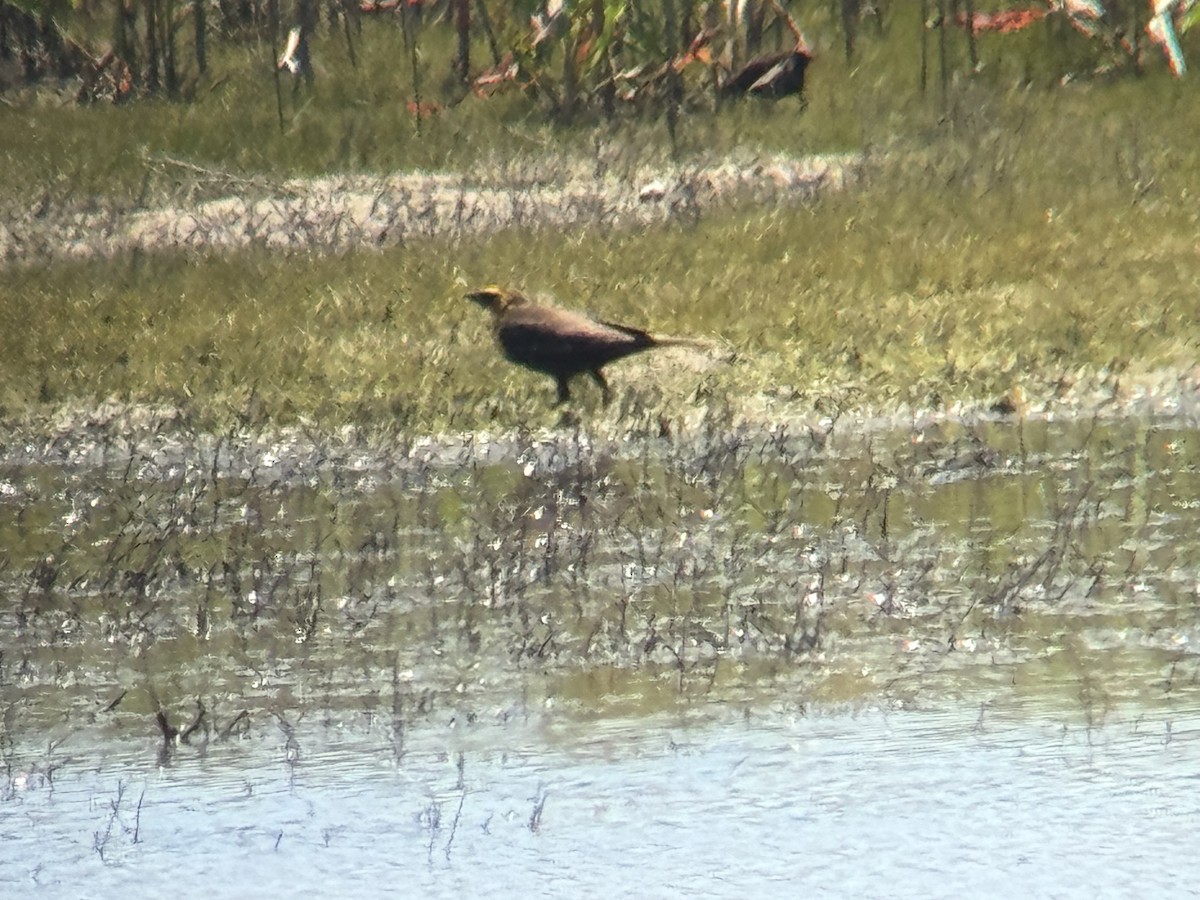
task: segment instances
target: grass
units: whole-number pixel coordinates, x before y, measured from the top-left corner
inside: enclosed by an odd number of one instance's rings
[[[118,107],[82,106],[38,92],[11,98],[0,110],[7,137],[0,151],[0,183],[59,187],[63,192],[137,195],[161,176],[145,157],[163,153],[233,172],[285,176],[352,170],[383,172],[413,168],[459,168],[543,152],[548,147],[588,152],[597,139],[612,139],[658,153],[670,144],[663,122],[651,115],[621,115],[612,124],[584,114],[574,126],[555,125],[544,102],[508,89],[486,100],[462,93],[449,79],[453,40],[447,29],[427,25],[417,31],[418,81],[414,86],[401,29],[393,18],[364,19],[362,32],[354,36],[356,66],[351,65],[342,33],[320,30],[313,39],[316,84],[294,90],[284,77],[281,126],[272,73],[272,48],[269,41],[211,42],[208,73],[196,75],[185,28],[178,49],[184,74],[183,101],[149,100]],[[964,91],[965,41],[952,35],[950,92],[944,100],[938,85],[936,59],[931,57],[926,93],[920,92],[917,7],[891,14],[885,34],[864,30],[853,62],[843,59],[839,23],[822,4],[801,14],[819,56],[808,81],[809,108],[801,115],[795,103],[726,105],[715,116],[702,85],[708,76],[697,69],[687,72],[691,101],[680,126],[679,151],[684,154],[750,147],[796,153],[858,148],[899,137],[920,138],[924,127],[951,109],[960,114],[977,102],[974,92]],[[1040,97],[1066,73],[1083,72],[1096,63],[1094,47],[1068,30],[1048,27],[1013,36],[981,36],[979,53],[985,64],[980,80],[992,93],[1031,89]],[[1147,95],[1158,102],[1188,90],[1165,79],[1162,62],[1156,59]],[[76,17],[70,30],[95,40],[108,25],[106,12],[87,19]],[[416,120],[404,104],[417,97],[447,105],[443,113]],[[490,63],[490,56],[482,42],[473,49],[477,68]],[[1080,91],[1108,95],[1107,86],[1085,84]],[[1094,108],[1111,105],[1101,96]]]
[[[492,349],[483,317],[460,298],[464,285],[511,280],[618,319],[641,322],[664,331],[715,335],[738,350],[740,362],[702,375],[672,374],[659,388],[631,383],[643,369],[614,367],[614,379],[644,407],[680,403],[702,378],[716,398],[770,393],[811,405],[832,394],[858,406],[993,398],[1030,379],[1048,381],[1078,369],[1186,367],[1194,359],[1198,300],[1183,206],[1129,204],[1117,223],[1065,203],[1049,217],[1033,197],[1020,201],[1020,213],[1002,216],[1012,197],[964,192],[971,214],[948,208],[913,186],[899,199],[880,183],[804,210],[744,211],[690,228],[664,227],[647,234],[508,234],[449,247],[432,242],[387,253],[282,260],[264,251],[182,262],[170,256],[130,261],[69,263],[8,273],[4,318],[37,315],[38,329],[3,335],[4,405],[9,413],[115,396],[129,402],[178,404],[214,426],[245,417],[286,423],[302,419],[330,426],[388,422],[422,430],[503,425],[553,418],[549,380],[509,368]]]
[[[791,102],[692,109],[685,115],[678,152],[684,159],[711,159],[725,153],[863,150],[873,162],[866,184],[803,208],[739,208],[638,234],[591,229],[562,234],[517,232],[337,257],[252,251],[200,258],[174,254],[9,268],[0,289],[0,322],[37,322],[0,335],[0,414],[9,422],[106,400],[175,405],[204,426],[305,423],[418,431],[557,423],[549,381],[508,367],[491,348],[482,317],[460,299],[467,285],[508,282],[602,315],[668,332],[714,336],[737,351],[737,363],[700,372],[652,360],[613,367],[621,403],[609,415],[651,421],[703,402],[784,413],[824,407],[987,403],[1019,386],[1043,396],[1079,374],[1180,369],[1194,365],[1200,317],[1193,185],[1200,161],[1189,127],[1194,88],[1154,68],[1148,75],[1054,86],[1062,66],[1080,53],[1067,36],[1054,67],[1035,35],[981,41],[984,74],[919,92],[912,34],[897,13],[891,34],[864,42],[854,65],[841,60],[833,32],[814,19],[818,44],[827,48],[814,68],[805,112]],[[469,171],[548,153],[587,156],[602,142],[632,161],[662,159],[670,152],[665,129],[654,118],[557,126],[534,101],[512,94],[485,101],[472,97],[417,125],[402,103],[412,90],[396,60],[398,32],[368,25],[361,38],[359,68],[350,70],[334,37],[317,41],[317,87],[286,98],[281,132],[263,46],[230,47],[190,103],[146,102],[120,108],[56,106],[32,96],[1,111],[0,182],[29,186],[0,204],[27,208],[43,193],[65,203],[96,196],[130,203],[181,189],[179,172],[152,164],[162,154],[227,172],[284,176],[423,168]],[[435,98],[444,53],[429,50],[422,65]],[[580,388],[587,415],[598,415],[598,398]]]

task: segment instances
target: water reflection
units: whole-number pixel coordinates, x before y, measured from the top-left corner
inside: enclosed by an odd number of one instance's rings
[[[844,893],[879,893],[868,877],[908,861],[935,873],[999,871],[1040,893],[1072,891],[1047,873],[1055,854],[1085,864],[1070,829],[1102,829],[1082,840],[1118,852],[1132,814],[1175,820],[1175,805],[1149,807],[1141,791],[1156,783],[1175,790],[1200,701],[1197,614],[1200,433],[1189,420],[921,422],[891,430],[841,422],[801,430],[713,427],[692,434],[598,445],[582,434],[435,441],[402,448],[172,435],[80,437],[9,448],[0,465],[0,747],[4,768],[3,830],[21,846],[20,880],[116,886],[127,858],[149,885],[182,853],[194,878],[216,872],[200,853],[244,855],[247,878],[322,877],[346,890],[380,886],[360,873],[418,865],[429,890],[490,888],[498,854],[517,885],[534,858],[570,860],[570,870],[543,870],[548,892],[583,885],[609,894],[618,859],[631,867],[625,889],[677,884],[718,893],[750,876],[756,889],[805,883]],[[1022,770],[1024,747],[1082,749],[1080,734],[1106,766],[1127,766],[1140,747],[1137,796],[1126,803],[1110,768],[1079,777],[1074,800],[1055,818],[1053,786],[1085,769]],[[1015,716],[1000,736],[920,715],[865,720],[836,710],[964,710]],[[939,839],[958,849],[964,821],[979,831],[969,853],[930,859],[926,844]],[[913,894],[961,893],[970,883],[917,878]],[[1166,832],[1149,828],[1143,859],[1166,849]],[[56,872],[49,849],[70,846],[76,866]],[[479,876],[451,863],[454,853],[488,860]],[[566,815],[558,838],[537,823]],[[141,827],[149,812],[158,817],[154,842]],[[600,827],[612,853],[585,837]],[[778,865],[803,845],[795,867]]]

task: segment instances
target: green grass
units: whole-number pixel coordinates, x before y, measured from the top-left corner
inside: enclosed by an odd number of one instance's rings
[[[413,84],[408,50],[395,17],[366,18],[354,39],[356,66],[352,66],[343,33],[321,29],[312,40],[316,84],[293,91],[290,79],[282,75],[282,128],[275,89],[270,41],[210,41],[208,72],[199,76],[192,60],[190,22],[178,35],[183,100],[150,99],[115,108],[105,105],[79,106],[63,97],[34,91],[8,98],[0,113],[5,139],[0,149],[0,184],[49,187],[59,194],[143,195],[147,184],[169,190],[175,170],[165,177],[151,159],[164,154],[235,173],[286,176],[348,170],[374,172],[419,168],[463,168],[557,149],[589,153],[597,139],[624,142],[643,152],[662,152],[670,143],[661,119],[625,112],[612,124],[586,112],[572,127],[556,124],[545,102],[510,88],[484,100],[449,84],[453,40],[447,27],[426,25],[415,32],[419,83]],[[950,46],[951,86],[945,101],[939,88],[936,35],[930,36],[927,90],[920,93],[917,6],[894,10],[882,35],[865,27],[852,63],[843,58],[839,23],[824,4],[796,4],[818,56],[808,78],[808,109],[801,115],[797,103],[727,105],[715,116],[701,69],[688,70],[689,102],[680,127],[678,151],[685,155],[749,147],[798,153],[885,144],[896,138],[923,139],[923,129],[949,111],[961,116],[977,101],[976,91],[964,91],[965,40],[952,32]],[[984,92],[1002,95],[1017,90],[1033,91],[1040,97],[1066,73],[1085,73],[1104,58],[1093,46],[1066,28],[1037,27],[1013,36],[980,36]],[[1142,96],[1158,102],[1189,91],[1186,84],[1172,85],[1153,51],[1147,56],[1153,80]],[[70,31],[103,42],[110,18],[101,10],[91,19],[74,18]],[[416,120],[405,104],[419,94],[423,100],[446,104],[442,113]],[[486,44],[480,39],[473,50],[476,70],[491,62]],[[1074,92],[1108,93],[1108,86],[1092,82]]]
[[[737,211],[687,228],[663,226],[648,233],[508,234],[450,245],[432,242],[381,253],[283,258],[261,251],[188,261],[155,255],[143,261],[66,263],[8,272],[0,308],[6,322],[35,317],[37,329],[5,332],[2,342],[5,409],[11,414],[114,396],[130,402],[175,403],[213,425],[247,417],[282,423],[305,419],[324,425],[369,424],[425,430],[504,425],[553,420],[550,381],[506,366],[492,349],[482,314],[460,298],[465,284],[507,281],[613,318],[645,324],[661,331],[715,336],[738,351],[739,361],[703,374],[614,366],[614,379],[637,407],[677,406],[699,388],[718,399],[792,395],[802,411],[830,396],[860,407],[990,399],[1018,385],[1048,384],[1077,370],[1181,368],[1194,362],[1200,300],[1194,266],[1194,216],[1183,202],[1131,201],[1132,187],[1102,178],[1084,199],[1011,184],[1004,191],[974,184],[932,190],[937,171],[915,175],[887,166],[868,186],[805,209]],[[597,401],[583,386],[583,403]]]
[[[650,361],[613,366],[621,402],[608,416],[654,417],[705,402],[751,410],[764,398],[800,413],[832,403],[862,407],[990,401],[1017,386],[1041,395],[1078,373],[1180,369],[1194,365],[1200,317],[1194,191],[1200,160],[1191,127],[1195,88],[1162,72],[1058,87],[1034,35],[982,41],[983,75],[918,92],[914,40],[895,23],[893,33],[865,42],[854,65],[842,61],[830,30],[815,33],[825,50],[812,72],[807,111],[790,102],[691,109],[685,116],[679,149],[684,158],[709,159],[727,152],[865,150],[873,161],[865,184],[802,209],[739,208],[644,232],[512,233],[339,257],[287,256],[258,251],[202,258],[169,255],[9,268],[0,287],[0,322],[37,324],[0,335],[0,411],[9,422],[107,398],[177,405],[203,425],[307,423],[416,431],[557,423],[549,380],[506,366],[492,349],[482,315],[460,299],[466,286],[496,281],[554,295],[565,304],[666,332],[713,336],[737,351],[737,361],[702,372]],[[472,97],[423,122],[420,134],[402,102],[411,90],[396,59],[398,32],[367,28],[356,71],[341,62],[334,37],[316,46],[319,74],[315,90],[288,98],[282,135],[263,47],[225,49],[222,64],[241,75],[201,85],[192,103],[145,102],[121,108],[54,106],[38,99],[1,110],[0,181],[30,187],[3,203],[30,203],[30,195],[129,197],[174,186],[147,159],[161,153],[225,171],[288,175],[421,168],[467,171],[546,153],[589,155],[598,141],[620,146],[632,161],[666,156],[666,129],[655,119],[556,126],[535,102],[515,94],[484,100]],[[583,385],[580,404],[595,416],[599,399]],[[426,81],[435,85],[438,65],[429,54]]]

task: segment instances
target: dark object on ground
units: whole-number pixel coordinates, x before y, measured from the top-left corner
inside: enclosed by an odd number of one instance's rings
[[[466,298],[489,310],[493,316],[493,331],[506,359],[529,369],[549,375],[556,380],[558,402],[563,403],[570,398],[568,381],[575,375],[588,373],[603,390],[605,404],[611,397],[611,390],[600,369],[608,363],[655,347],[672,346],[702,346],[702,342],[676,338],[656,338],[642,330],[612,323],[598,322],[578,313],[533,303],[517,291],[490,286],[467,294]]]
[[[769,99],[777,99],[791,95],[802,95],[806,69],[813,57],[800,47],[759,57],[748,62],[722,86],[721,93],[725,96],[743,96],[748,94]]]

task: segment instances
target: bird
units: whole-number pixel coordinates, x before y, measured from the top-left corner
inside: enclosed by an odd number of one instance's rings
[[[803,96],[805,72],[813,57],[805,48],[799,46],[793,49],[752,59],[722,85],[721,91],[724,96],[744,96],[748,94],[769,99],[777,99],[794,94]]]
[[[671,346],[705,346],[705,342],[684,338],[656,337],[644,330],[619,324],[597,321],[585,315],[564,309],[535,303],[518,291],[492,285],[465,294],[465,298],[478,304],[492,314],[493,333],[505,358],[530,370],[551,376],[556,381],[558,405],[570,400],[569,381],[576,375],[587,373],[601,388],[605,405],[611,400],[612,391],[601,369],[609,363],[650,349]]]

